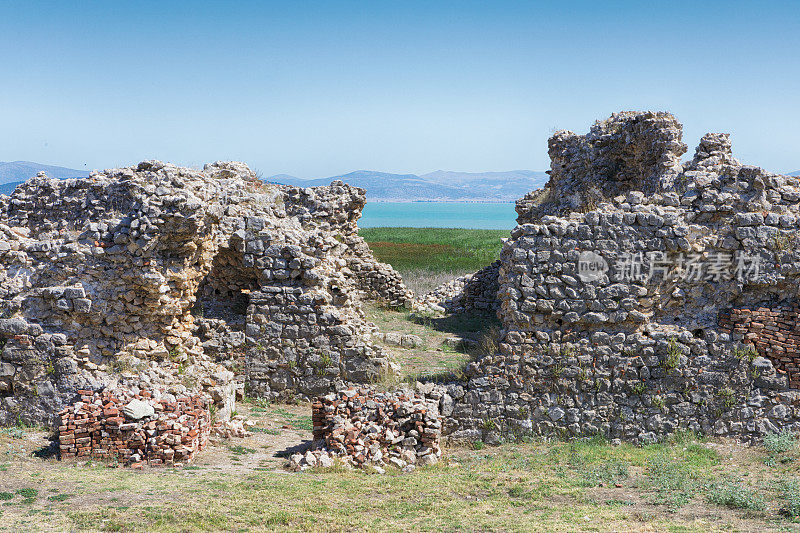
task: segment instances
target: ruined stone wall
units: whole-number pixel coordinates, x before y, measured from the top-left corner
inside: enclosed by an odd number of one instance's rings
[[[201,391],[218,404],[221,418],[232,412],[234,389],[242,390],[245,379],[252,387],[251,393],[285,397],[333,390],[338,382],[370,380],[390,368],[380,349],[373,346],[358,301],[369,297],[401,305],[411,297],[394,270],[375,261],[357,232],[356,221],[365,202],[363,190],[341,184],[309,189],[262,184],[243,163],[213,163],[200,171],[152,161],[132,167],[93,173],[89,179],[59,181],[40,176],[18,187],[11,196],[0,199],[0,423],[34,422],[57,423],[56,413],[75,399],[77,390],[99,391],[109,387],[164,388],[176,396]]]
[[[791,389],[800,389],[800,323],[798,319],[800,307],[787,305],[772,307],[761,307],[754,309],[733,309],[721,311],[719,326],[733,335],[742,336],[744,341],[755,348],[748,354],[752,359],[757,354],[769,360],[779,375],[785,375]]]
[[[352,279],[357,290],[361,292],[367,299],[376,300],[393,307],[405,307],[411,304],[413,296],[403,283],[402,278],[391,266],[376,261],[366,242],[358,234],[357,220],[359,219],[366,200],[363,190],[346,185],[337,179],[328,187],[286,189],[287,215],[298,218],[305,227],[312,226],[332,234],[344,247],[338,251],[347,262],[343,267],[343,273]]]
[[[346,247],[329,233],[280,233],[282,242],[275,242],[273,234],[261,236],[257,233],[259,224],[248,218],[245,264],[254,264],[261,272],[260,289],[250,294],[251,306],[248,312],[247,337],[248,350],[246,380],[249,394],[270,398],[309,397],[329,391],[346,382],[366,383],[377,380],[382,373],[389,371],[388,361],[381,349],[372,343],[370,337],[375,328],[364,321],[356,296],[354,279],[344,272]],[[289,237],[303,237],[294,241]]]
[[[499,260],[474,273],[456,278],[440,286],[415,300],[414,305],[415,311],[423,313],[460,313],[477,311],[482,312],[496,312],[499,307],[498,293],[499,289],[499,271],[501,263]]]
[[[559,131],[549,139],[548,145],[551,162],[550,179],[543,190],[533,191],[517,202],[518,224],[525,224],[545,214],[561,214],[580,208],[592,208],[602,201],[629,190],[639,190],[647,194],[669,190],[681,169],[680,158],[688,149],[682,141],[682,127],[672,115],[662,112],[617,112],[607,120],[595,122],[587,135],[578,135],[570,131]]]
[[[601,162],[618,161],[614,172],[594,176],[598,189],[616,194],[596,204],[591,197],[553,198],[554,204],[521,209],[519,223],[502,250],[499,295],[503,335],[499,352],[467,366],[468,382],[449,385],[448,393],[455,401],[451,418],[445,421],[445,432],[453,438],[486,438],[532,434],[585,435],[599,433],[614,438],[644,441],[681,429],[751,438],[782,429],[800,430],[800,392],[792,381],[778,334],[759,340],[748,336],[753,324],[718,324],[720,310],[763,306],[797,298],[800,256],[794,245],[798,229],[800,184],[796,179],[741,165],[732,157],[727,136],[713,133],[703,138],[694,159],[676,172],[673,156],[680,153],[680,131],[669,116],[647,113],[639,117],[624,113],[596,126],[582,139],[562,132],[550,140],[556,147],[550,189],[556,191],[560,183],[582,183]],[[600,162],[582,160],[586,147],[605,139],[627,139],[623,144],[604,143]],[[755,357],[749,345],[755,341],[761,357]]]

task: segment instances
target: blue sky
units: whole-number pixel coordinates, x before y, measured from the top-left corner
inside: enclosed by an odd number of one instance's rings
[[[440,169],[472,171],[549,168],[546,140],[556,128],[585,132],[593,121],[618,110],[651,109],[672,111],[685,126],[684,137],[692,153],[701,135],[708,131],[731,132],[736,157],[781,173],[800,169],[800,2],[505,2],[115,2],[0,2],[0,114],[0,161],[29,160],[78,168],[107,168],[155,158],[193,166],[220,159],[243,160],[266,175],[286,173],[302,177],[324,177],[359,169],[420,173]]]

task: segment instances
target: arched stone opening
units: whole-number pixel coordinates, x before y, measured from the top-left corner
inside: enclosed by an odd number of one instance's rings
[[[220,247],[212,262],[210,271],[199,285],[193,310],[196,333],[206,354],[235,374],[237,383],[242,383],[246,353],[245,344],[245,333],[251,292],[259,290],[258,274],[257,269],[244,265],[243,243],[233,241],[226,246]]]

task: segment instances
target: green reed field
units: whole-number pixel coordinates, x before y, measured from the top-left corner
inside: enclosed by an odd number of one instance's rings
[[[423,293],[454,277],[474,272],[498,259],[502,243],[501,239],[509,236],[509,231],[443,228],[387,228],[362,228],[359,233],[367,242],[375,255],[380,261],[388,263],[401,273],[409,286],[416,293]]]

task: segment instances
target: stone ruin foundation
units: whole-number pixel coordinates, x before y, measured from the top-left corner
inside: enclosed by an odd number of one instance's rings
[[[112,391],[159,392],[169,398],[200,398],[226,418],[237,393],[276,400],[315,399],[315,436],[325,450],[386,464],[385,445],[403,435],[418,458],[428,456],[433,430],[452,441],[481,439],[490,443],[529,436],[604,436],[643,443],[682,429],[755,441],[770,432],[800,430],[800,383],[797,358],[800,198],[800,180],[739,163],[733,156],[728,134],[707,133],[690,160],[683,163],[682,126],[667,112],[623,112],[594,124],[585,136],[562,130],[549,139],[550,182],[517,201],[518,224],[504,243],[499,262],[414,300],[395,270],[376,262],[356,230],[365,192],[338,182],[312,189],[264,185],[241,163],[213,163],[200,172],[153,161],[92,174],[89,179],[57,181],[39,175],[0,200],[0,423],[32,422],[58,425],[63,412],[65,453],[86,453],[86,442],[160,459],[141,447],[142,433],[134,441],[113,432],[119,416],[100,416]],[[416,393],[398,391],[392,396],[366,390],[369,384],[397,370],[376,342],[377,328],[365,321],[360,304],[365,298],[433,313],[495,309],[502,325],[498,350],[469,363],[460,382],[418,383]],[[423,428],[407,426],[405,411],[424,405]],[[141,424],[147,440],[159,437],[160,416]],[[92,428],[91,436],[77,431],[81,420]],[[321,451],[296,463],[320,461]],[[207,431],[201,415],[196,431]]]
[[[468,364],[465,381],[446,384],[444,434],[452,439],[482,439],[491,442],[531,435],[571,437],[597,434],[634,441],[651,441],[681,429],[754,441],[769,432],[800,430],[800,395],[797,378],[796,340],[800,255],[796,246],[800,221],[800,180],[739,163],[732,155],[728,134],[705,134],[690,161],[681,164],[680,156],[685,152],[680,125],[669,113],[625,112],[595,124],[586,136],[560,131],[550,139],[551,177],[544,189],[530,193],[517,203],[518,224],[502,247],[497,294],[502,330],[499,352]]]

